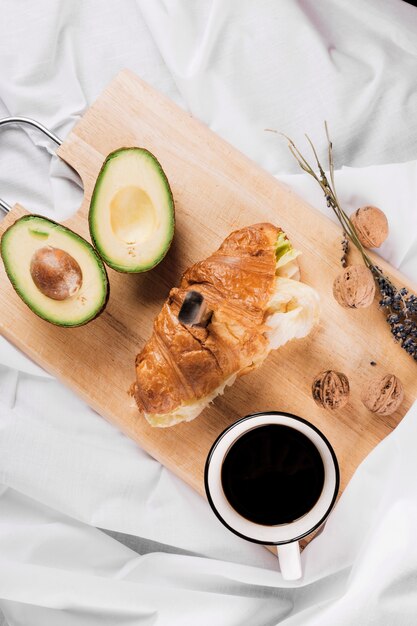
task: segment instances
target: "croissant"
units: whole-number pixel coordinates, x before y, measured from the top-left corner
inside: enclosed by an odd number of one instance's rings
[[[307,335],[319,318],[319,297],[313,289],[299,281],[298,253],[280,228],[267,222],[246,227],[231,233],[211,256],[187,269],[182,277],[179,288],[173,288],[154,322],[153,334],[136,359],[136,382],[133,387],[133,394],[139,409],[152,426],[166,427],[194,419],[216,396],[220,394],[240,376],[258,367],[271,350],[283,345],[290,339]],[[179,321],[178,316],[185,297],[190,290],[199,292],[212,313],[208,325],[185,325]]]

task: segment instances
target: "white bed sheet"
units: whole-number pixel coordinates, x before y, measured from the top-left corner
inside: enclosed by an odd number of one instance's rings
[[[0,339],[0,605],[9,626],[134,625],[237,625],[415,625],[417,613],[417,552],[413,533],[417,520],[416,405],[396,430],[361,465],[322,533],[303,553],[304,579],[296,584],[282,581],[275,558],[263,549],[244,542],[223,528],[200,497],[82,403],[77,397]],[[121,67],[129,67],[182,105],[318,207],[326,211],[320,193],[305,176],[282,175],[295,169],[283,143],[263,129],[276,127],[299,139],[306,130],[321,144],[323,118],[329,119],[339,163],[353,166],[338,173],[339,192],[348,210],[370,201],[382,207],[390,218],[391,233],[381,253],[417,282],[417,186],[415,90],[417,10],[397,0],[354,2],[160,2],[122,0],[116,4],[92,0],[68,2],[5,2],[0,27],[0,114],[33,116],[64,136],[97,94]],[[3,130],[0,137],[0,196],[61,220],[77,208],[82,193],[68,168],[44,149],[45,140],[34,132]],[[408,160],[411,162],[358,168],[363,165]]]

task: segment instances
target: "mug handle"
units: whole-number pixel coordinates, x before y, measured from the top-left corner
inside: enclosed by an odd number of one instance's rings
[[[299,542],[297,541],[279,545],[277,549],[279,562],[282,576],[284,580],[297,580],[302,577],[302,573]]]

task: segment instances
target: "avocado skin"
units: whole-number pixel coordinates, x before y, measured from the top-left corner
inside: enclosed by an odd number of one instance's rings
[[[141,273],[149,271],[158,265],[166,255],[171,246],[175,231],[175,204],[171,188],[167,177],[160,163],[153,153],[144,148],[136,146],[121,147],[108,154],[98,174],[90,203],[90,208],[88,217],[90,236],[94,246],[102,260],[112,269],[120,273]],[[172,210],[171,236],[167,243],[165,249],[160,256],[155,259],[153,263],[147,266],[129,269],[116,264],[106,254],[96,239],[94,231],[93,216],[93,210],[97,194],[100,188],[100,184],[106,169],[111,161],[122,153],[128,151],[136,151],[138,150],[148,155],[153,162],[163,182],[169,198]]]
[[[20,217],[4,231],[0,241],[0,254],[3,261],[4,267],[9,280],[17,294],[29,309],[40,318],[56,326],[67,328],[73,328],[82,326],[96,319],[106,308],[110,295],[110,285],[106,268],[102,260],[93,246],[86,240],[72,230],[64,226],[53,220],[37,214],[32,214]],[[100,309],[91,317],[79,323],[61,323],[55,320],[51,320],[46,316],[38,312],[34,306],[24,296],[17,287],[12,277],[9,272],[7,260],[4,255],[3,242],[13,227],[18,223],[32,220],[33,219],[39,219],[59,227],[64,230],[76,239],[81,241],[89,250],[96,260],[103,277],[103,283],[106,287],[106,293],[104,301]]]

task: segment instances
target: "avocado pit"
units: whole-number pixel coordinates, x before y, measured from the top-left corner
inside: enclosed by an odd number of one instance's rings
[[[35,251],[32,257],[30,265],[30,272],[32,279],[36,286],[42,294],[54,300],[62,301],[72,297],[78,292],[82,284],[82,271],[77,261],[68,253],[61,249],[50,246],[45,246]]]

